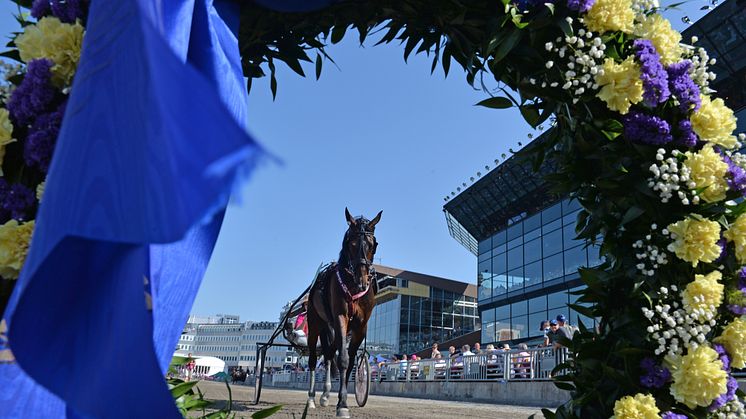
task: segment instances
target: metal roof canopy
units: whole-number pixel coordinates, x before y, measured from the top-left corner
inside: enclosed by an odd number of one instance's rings
[[[521,152],[513,155],[448,202],[443,207],[450,235],[476,256],[478,252],[478,242],[486,239],[507,225],[512,218],[522,215],[528,215],[536,212],[559,199],[556,195],[550,194],[548,185],[543,177],[555,170],[555,164],[551,161],[544,161],[538,172],[534,172],[530,161],[525,158]],[[548,130],[530,144],[538,144],[547,139]]]

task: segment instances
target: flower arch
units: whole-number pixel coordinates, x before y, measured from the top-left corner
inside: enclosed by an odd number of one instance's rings
[[[551,158],[560,168],[550,178],[557,192],[568,194],[582,205],[576,229],[580,238],[601,242],[602,266],[580,270],[586,288],[574,310],[602,320],[595,331],[582,325],[568,345],[573,355],[555,381],[558,387],[571,391],[572,400],[557,410],[557,417],[675,418],[723,414],[741,418],[745,413],[731,370],[746,367],[746,202],[746,158],[738,152],[745,136],[733,134],[737,124],[732,111],[710,91],[709,57],[703,49],[681,43],[681,37],[660,14],[653,3],[645,0],[459,1],[454,0],[344,1],[317,12],[281,13],[244,1],[239,39],[244,74],[250,82],[269,73],[271,92],[277,93],[276,65],[279,60],[304,77],[303,62],[313,62],[317,79],[325,61],[332,61],[324,47],[341,41],[348,31],[355,30],[360,41],[380,32],[379,43],[402,42],[405,59],[413,53],[433,54],[431,72],[440,66],[447,75],[454,61],[462,68],[470,85],[486,86],[490,75],[498,93],[479,103],[492,108],[518,107],[526,122],[535,127],[554,115],[554,130],[530,153],[536,167]],[[15,38],[5,56],[19,60],[22,66],[9,68],[12,91],[5,91],[0,115],[0,157],[4,152],[0,237],[0,272],[7,287],[22,267],[46,171],[71,84],[83,34],[86,1],[36,2],[31,14],[37,21],[24,22],[24,31]]]

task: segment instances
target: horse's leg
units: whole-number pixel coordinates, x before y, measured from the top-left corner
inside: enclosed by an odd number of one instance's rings
[[[323,408],[327,406],[330,395],[332,384],[331,384],[333,364],[333,359],[334,353],[332,344],[329,340],[329,330],[326,329],[321,333],[322,347],[324,351],[325,369],[326,371],[324,389],[320,399],[320,404]]]
[[[347,371],[345,378],[344,384],[346,388],[349,381],[350,376],[353,369],[357,364],[356,359],[357,352],[365,336],[365,333],[367,326],[359,327],[359,324],[350,324],[351,337],[348,350],[348,356],[350,360],[350,366]]]
[[[311,327],[309,323],[308,345],[309,351],[309,363],[310,387],[308,393],[308,407],[311,409],[315,409],[315,371],[317,360],[316,347],[318,336],[318,332],[315,327]]]
[[[349,365],[349,356],[347,352],[347,335],[348,319],[346,314],[342,314],[337,316],[335,320],[335,343],[334,347],[337,351],[338,357],[338,366],[340,377],[339,400],[338,400],[336,416],[343,418],[349,418],[350,414],[347,404],[347,388],[342,382],[342,377],[346,376]]]
[[[323,392],[320,398],[320,405],[323,407],[327,407],[332,385],[331,381],[332,377],[332,371],[333,365],[331,357],[325,357],[325,366],[326,370],[324,388]]]

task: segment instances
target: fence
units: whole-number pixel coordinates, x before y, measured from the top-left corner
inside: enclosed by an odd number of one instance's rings
[[[555,366],[565,361],[569,356],[566,349],[554,350],[550,348],[531,348],[526,350],[497,351],[476,355],[460,356],[453,359],[426,359],[414,361],[391,362],[371,365],[371,380],[380,382],[401,381],[497,381],[503,382],[514,381],[551,381],[551,373]],[[309,372],[282,372],[272,374],[271,383],[282,383],[309,382]],[[316,383],[323,383],[325,372],[316,370]],[[354,381],[354,369],[350,381]]]

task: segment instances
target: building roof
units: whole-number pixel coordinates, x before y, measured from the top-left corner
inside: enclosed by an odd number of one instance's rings
[[[374,264],[374,267],[377,273],[391,276],[436,288],[475,298],[477,297],[477,289],[476,285],[454,280],[434,276],[401,269]]]
[[[534,171],[530,160],[524,157],[524,153],[518,153],[509,158],[445,204],[443,209],[451,236],[477,256],[477,243],[488,238],[501,229],[514,217],[535,212],[555,201],[559,198],[550,193],[548,185],[544,179],[545,175],[554,171],[555,166],[552,161],[546,161],[537,172]],[[532,146],[540,144],[548,138],[549,130],[537,138],[525,150],[529,151]]]

